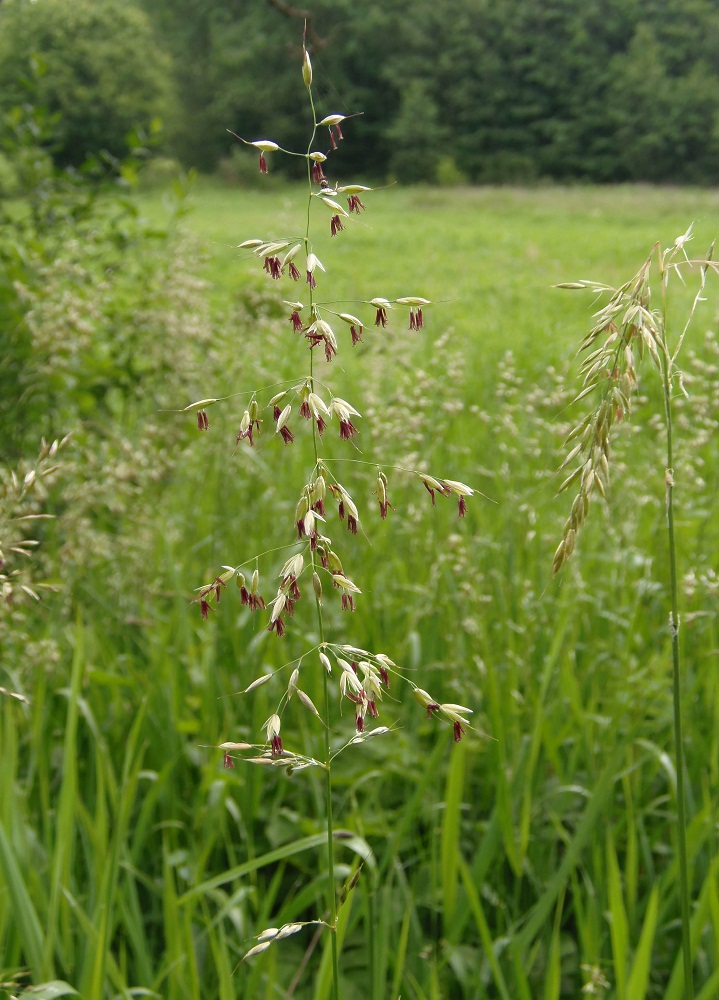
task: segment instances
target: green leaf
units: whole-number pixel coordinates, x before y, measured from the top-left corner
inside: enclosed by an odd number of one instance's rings
[[[43,935],[40,922],[31,900],[16,858],[0,822],[0,869],[4,875],[13,910],[13,919],[21,938],[28,963],[34,978],[42,978],[44,974],[43,953]]]
[[[25,998],[33,998],[33,1000],[53,1000],[57,997],[73,995],[78,996],[78,992],[70,985],[66,981],[56,980],[42,984],[39,984],[24,991],[21,995],[21,1000],[25,1000]]]
[[[652,950],[656,929],[659,895],[658,887],[655,883],[651,893],[645,916],[639,943],[634,959],[628,983],[628,997],[632,1000],[644,1000],[648,983],[651,964]]]
[[[629,940],[627,919],[623,896],[620,871],[612,837],[609,833],[606,846],[610,928],[617,992],[617,1000],[624,1000],[627,996],[627,979],[628,945]]]
[[[460,823],[465,771],[465,753],[464,744],[455,748],[449,768],[445,796],[441,838],[441,881],[444,909],[444,917],[445,927],[451,925],[455,907],[458,879],[458,866],[461,854],[460,849]]]

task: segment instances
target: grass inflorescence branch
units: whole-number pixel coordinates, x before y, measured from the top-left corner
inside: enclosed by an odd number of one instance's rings
[[[309,101],[309,141],[304,153],[286,149],[270,138],[250,139],[231,133],[258,154],[260,173],[267,173],[272,156],[304,157],[308,171],[303,230],[293,235],[248,237],[237,246],[249,261],[256,261],[271,282],[289,283],[296,291],[284,301],[288,311],[288,356],[295,352],[299,363],[302,345],[308,353],[306,367],[296,378],[259,389],[206,397],[184,408],[196,416],[198,431],[210,430],[209,410],[238,395],[246,398],[234,447],[258,448],[268,429],[287,446],[307,446],[311,456],[307,477],[295,494],[287,542],[223,567],[210,582],[198,587],[194,598],[204,620],[217,610],[227,590],[236,590],[249,612],[265,617],[267,630],[282,639],[305,593],[311,594],[320,643],[285,665],[291,672],[276,706],[263,725],[264,743],[225,741],[219,745],[226,768],[234,768],[237,760],[284,769],[288,774],[316,766],[324,770],[329,898],[327,926],[332,936],[333,1000],[340,998],[339,961],[336,932],[338,909],[335,881],[332,766],[339,753],[390,732],[390,726],[375,724],[392,681],[406,684],[427,715],[451,726],[454,740],[459,742],[470,728],[471,707],[440,701],[407,677],[405,672],[390,656],[330,637],[326,604],[335,599],[342,611],[352,613],[363,596],[351,555],[333,538],[332,515],[348,540],[364,531],[365,516],[352,485],[341,482],[328,466],[343,459],[330,453],[328,429],[334,425],[341,447],[356,447],[362,420],[361,409],[332,390],[327,374],[317,375],[322,364],[328,370],[337,356],[363,342],[370,327],[381,335],[397,312],[405,316],[410,336],[423,330],[431,300],[418,294],[360,296],[339,312],[335,296],[320,297],[331,283],[330,268],[319,258],[315,244],[317,225],[329,226],[330,238],[342,238],[359,215],[367,211],[372,188],[364,184],[332,182],[328,177],[330,157],[344,139],[343,126],[350,116],[332,113],[318,119],[313,92],[311,55],[303,50],[302,75]],[[282,729],[283,714],[292,699],[310,713],[322,730],[323,751],[320,758],[290,748]],[[455,500],[460,519],[476,490],[463,482],[418,470],[396,469],[419,480],[434,506],[438,497]],[[395,508],[390,498],[391,465],[348,459],[377,468],[374,493],[382,520]],[[332,715],[332,689],[351,711],[353,733],[333,749],[331,737],[341,722]],[[268,590],[266,565],[280,549],[287,549],[274,596]],[[269,928],[245,957],[258,954],[285,934]],[[256,677],[240,693],[248,694],[276,679],[282,669]],[[322,702],[318,707],[310,696],[317,670],[322,674]],[[318,134],[327,136],[327,148],[317,148]],[[306,925],[292,924],[290,934]]]
[[[674,449],[672,401],[675,384],[683,391],[683,378],[676,360],[703,293],[708,272],[719,270],[713,258],[714,243],[704,259],[690,260],[685,248],[692,232],[692,226],[664,250],[657,242],[637,273],[618,289],[591,281],[570,282],[559,287],[589,290],[609,300],[594,315],[594,324],[579,348],[585,354],[581,367],[582,387],[574,402],[594,397],[596,405],[579,420],[566,439],[570,449],[560,469],[561,473],[574,466],[559,487],[559,493],[579,485],[553,560],[552,570],[555,575],[573,554],[578,534],[595,495],[605,499],[608,493],[612,435],[616,425],[622,423],[631,413],[632,399],[638,385],[638,364],[648,356],[660,377],[667,456],[663,473],[669,571],[669,632],[672,666],[672,691],[677,812],[677,842],[684,990],[686,1000],[694,998],[691,935],[691,905],[692,885],[687,848],[687,795],[682,727],[682,671],[679,640],[678,574],[674,514]],[[700,282],[683,329],[672,347],[667,330],[667,291],[671,276],[683,281],[683,271],[699,272]],[[657,271],[660,285],[660,304],[653,305],[650,280]]]

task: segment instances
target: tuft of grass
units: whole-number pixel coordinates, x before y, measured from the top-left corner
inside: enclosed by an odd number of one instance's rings
[[[664,558],[645,555],[665,517],[649,389],[618,437],[613,462],[625,488],[612,497],[613,516],[589,525],[564,581],[551,581],[548,567],[561,521],[554,494],[560,445],[572,422],[573,376],[564,359],[587,304],[548,288],[568,275],[601,273],[617,282],[654,237],[671,238],[695,216],[697,239],[704,239],[717,204],[714,192],[629,189],[616,190],[397,191],[377,208],[377,231],[393,233],[386,261],[400,257],[409,277],[441,268],[451,302],[411,344],[391,330],[362,350],[362,371],[378,373],[379,434],[391,446],[398,421],[411,425],[411,449],[431,462],[447,451],[497,504],[470,515],[468,539],[454,537],[450,510],[420,534],[425,512],[409,491],[397,490],[394,531],[377,530],[361,557],[376,566],[377,582],[357,620],[361,644],[376,649],[379,631],[409,668],[428,661],[432,686],[450,701],[473,702],[492,741],[466,750],[462,774],[447,771],[446,748],[422,719],[407,718],[391,743],[337,769],[336,804],[376,856],[379,890],[365,861],[343,938],[346,1000],[362,997],[499,996],[576,998],[588,982],[604,997],[616,990],[606,829],[611,832],[626,920],[625,986],[640,988],[650,949],[647,1000],[680,1000],[684,975],[677,961],[678,871],[666,832],[675,794],[667,663]],[[297,986],[295,997],[313,996],[322,955],[294,941],[264,964],[236,966],[251,937],[270,922],[314,916],[326,895],[321,830],[306,820],[305,797],[321,793],[315,785],[220,770],[199,744],[249,736],[273,710],[260,689],[252,707],[231,696],[278,659],[241,609],[203,629],[187,610],[193,586],[249,529],[266,537],[276,529],[267,500],[282,488],[262,460],[226,455],[242,413],[238,410],[213,419],[202,454],[179,441],[135,493],[131,479],[105,479],[98,519],[114,504],[108,553],[93,521],[94,560],[73,564],[59,503],[40,547],[68,579],[64,593],[46,595],[31,622],[26,664],[4,646],[0,684],[30,700],[0,699],[0,822],[6,843],[0,875],[1,980],[27,985],[59,979],[79,990],[81,976],[107,998],[142,988],[164,998],[277,996],[305,961],[311,986]],[[713,840],[719,795],[716,569],[719,549],[716,314],[706,306],[684,364],[689,399],[676,401],[682,508],[676,526],[687,571],[683,579],[686,728],[693,742],[687,768],[695,798],[687,845],[696,875],[691,941],[698,997],[707,1000],[717,989],[719,922]],[[278,346],[283,318],[267,287],[245,282],[231,251],[216,246],[201,273],[214,284],[204,341],[221,393],[241,365],[253,381],[262,377],[253,338]],[[232,193],[208,183],[196,187],[190,225],[200,232],[238,205],[238,238],[268,211],[259,194]],[[166,421],[150,397],[113,415],[118,437],[155,454],[138,413]],[[341,854],[342,880],[361,856],[352,848]],[[444,266],[453,245],[462,248],[464,267]],[[53,972],[43,966],[46,939],[53,939]],[[460,352],[451,330],[472,331]],[[288,479],[298,474],[292,456],[283,454]],[[160,198],[153,193],[142,205],[159,214]],[[438,245],[427,248],[430,212]],[[74,711],[72,749],[66,733]]]

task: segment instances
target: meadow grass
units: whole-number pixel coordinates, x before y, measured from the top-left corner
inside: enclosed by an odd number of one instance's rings
[[[422,487],[390,473],[390,523],[367,514],[368,540],[357,537],[367,585],[348,641],[389,653],[441,699],[475,705],[487,739],[474,736],[457,748],[405,699],[384,709],[396,731],[343,759],[334,773],[340,881],[362,867],[359,884],[340,914],[344,998],[575,998],[584,986],[618,1000],[680,1000],[682,985],[674,831],[676,778],[671,765],[671,675],[664,566],[662,451],[649,404],[639,403],[617,446],[611,512],[586,528],[579,553],[561,579],[551,581],[551,560],[567,506],[553,494],[576,381],[575,350],[589,324],[592,300],[550,288],[560,281],[592,277],[615,284],[634,273],[656,239],[669,243],[694,220],[698,249],[710,243],[718,196],[712,192],[631,187],[618,189],[456,190],[393,189],[367,195],[368,212],[332,249],[333,286],[351,299],[355,286],[377,295],[423,294],[434,300],[426,332],[410,335],[395,321],[386,335],[368,327],[352,382],[339,375],[343,393],[371,420],[356,457],[422,465],[480,488],[493,500],[473,503],[463,523],[449,505],[432,510]],[[268,685],[243,699],[232,694],[318,642],[313,619],[297,617],[294,636],[278,644],[228,593],[210,623],[187,603],[193,588],[254,554],[258,536],[270,547],[286,543],[276,503],[309,460],[300,445],[286,448],[267,434],[254,451],[233,448],[244,399],[210,409],[211,433],[197,437],[152,496],[139,498],[134,517],[153,526],[146,558],[159,584],[139,591],[134,620],[116,617],[99,571],[87,577],[70,618],[60,619],[52,596],[44,600],[37,627],[61,643],[62,661],[24,679],[30,706],[2,700],[0,795],[0,980],[27,968],[30,982],[65,981],[90,1000],[144,989],[169,1000],[282,996],[329,997],[330,955],[307,934],[240,966],[251,937],[271,923],[320,917],[326,890],[320,778],[240,768],[225,772],[214,746],[225,740],[255,740],[280,695]],[[719,900],[715,843],[719,781],[716,598],[717,515],[716,342],[704,336],[717,320],[712,289],[693,329],[697,357],[685,357],[690,397],[678,405],[677,517],[684,588],[687,767],[691,782],[689,842],[695,901],[692,939],[698,997],[708,1000],[719,990]],[[186,224],[207,246],[215,329],[213,351],[225,360],[197,396],[253,390],[268,377],[261,356],[269,350],[276,378],[294,378],[304,363],[287,348],[289,326],[278,288],[232,246],[249,237],[297,231],[284,187],[252,193],[200,182]],[[294,707],[287,719],[311,753],[320,754],[321,735]],[[341,478],[368,504],[373,478],[359,466],[341,465]],[[672,315],[683,317],[693,294],[678,285]],[[160,218],[160,196],[145,195],[142,211]],[[131,437],[138,413],[128,412],[123,429]]]
[[[714,224],[719,206],[719,193],[705,190],[632,186],[612,188],[573,187],[425,189],[393,186],[367,194],[369,211],[352,222],[350,234],[332,240],[332,285],[353,301],[358,289],[374,289],[390,298],[424,289],[427,297],[443,305],[432,312],[436,330],[455,325],[464,342],[478,339],[493,353],[510,343],[514,351],[525,350],[532,361],[574,348],[577,326],[586,320],[586,307],[554,292],[552,286],[568,279],[599,274],[609,285],[625,279],[657,239],[666,245],[694,222],[695,246],[705,249],[714,237]],[[208,272],[219,294],[231,294],[251,279],[240,252],[231,250],[250,234],[289,235],[301,230],[296,188],[279,185],[266,191],[227,188],[201,178],[192,191],[188,227],[206,241],[212,257]],[[140,203],[155,219],[163,216],[159,196],[146,194]]]

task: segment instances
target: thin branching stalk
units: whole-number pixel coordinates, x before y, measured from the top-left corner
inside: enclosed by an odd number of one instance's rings
[[[325,779],[325,800],[327,831],[327,854],[329,894],[330,927],[333,977],[332,990],[333,1000],[340,1000],[339,971],[339,962],[337,942],[337,901],[335,888],[334,861],[334,845],[330,729],[330,698],[328,674],[323,670],[323,712]],[[313,148],[317,127],[317,118],[311,86],[307,90],[311,108],[313,127],[307,150],[307,171],[308,191],[306,229],[305,235],[306,251],[309,252],[312,196],[312,178],[310,154]],[[325,633],[320,593],[314,592],[320,641],[320,648],[324,649]],[[320,462],[318,435],[316,423],[312,421],[312,435],[315,469],[319,468]],[[315,389],[314,378],[314,352],[310,350],[310,385],[313,393]],[[317,572],[315,553],[311,552],[313,579]],[[314,304],[314,292],[310,285],[309,291],[310,313]]]
[[[665,497],[669,560],[670,617],[674,746],[677,806],[677,849],[685,1000],[694,999],[690,919],[691,889],[687,851],[686,784],[682,730],[681,669],[679,642],[678,578],[673,507],[674,475],[674,450],[672,412],[672,390],[675,380],[682,384],[676,360],[703,292],[708,270],[718,271],[713,259],[714,243],[704,260],[689,260],[684,247],[691,238],[691,227],[665,251],[657,243],[635,276],[617,289],[593,282],[583,281],[562,286],[609,294],[609,302],[595,313],[593,327],[579,349],[588,353],[582,365],[583,387],[576,400],[598,392],[600,401],[596,409],[583,417],[566,440],[572,447],[561,468],[574,467],[560,487],[560,492],[577,483],[579,488],[554,557],[553,572],[558,572],[574,550],[576,539],[596,493],[604,498],[609,485],[612,430],[631,412],[632,397],[638,381],[637,368],[644,355],[650,358],[659,372],[662,388],[666,437]],[[667,337],[667,283],[672,273],[681,280],[683,268],[700,270],[700,285],[673,353]],[[661,283],[661,307],[652,309],[649,278],[656,261]]]
[[[260,955],[273,944],[312,925],[326,927],[331,934],[332,1000],[341,1000],[337,926],[339,910],[345,898],[336,893],[332,763],[341,752],[389,732],[391,727],[373,724],[392,678],[408,684],[421,709],[452,727],[454,742],[459,742],[471,726],[472,709],[458,704],[441,702],[415,684],[389,656],[330,639],[323,604],[323,583],[343,612],[353,612],[361,590],[353,580],[328,535],[326,504],[334,509],[351,537],[364,532],[364,518],[347,487],[326,467],[321,438],[329,423],[338,425],[340,441],[349,441],[360,431],[354,422],[362,415],[350,402],[335,395],[326,381],[317,377],[318,355],[329,365],[342,347],[327,317],[339,320],[354,348],[370,323],[351,312],[338,312],[314,290],[326,269],[314,253],[313,203],[331,211],[330,230],[332,238],[346,229],[352,216],[366,210],[360,196],[374,189],[360,184],[331,184],[322,169],[329,156],[315,147],[318,131],[326,126],[333,150],[343,138],[341,123],[353,115],[330,114],[318,121],[312,89],[312,69],[309,54],[304,50],[302,73],[311,112],[311,136],[304,155],[285,150],[272,139],[237,139],[260,154],[259,171],[267,173],[266,155],[281,153],[305,157],[307,168],[307,198],[304,233],[276,238],[249,238],[238,246],[259,261],[272,280],[302,281],[295,259],[304,251],[307,299],[289,303],[291,327],[309,351],[309,362],[301,379],[253,390],[241,420],[236,444],[252,448],[261,431],[263,409],[270,409],[275,432],[287,446],[296,440],[289,423],[295,406],[310,425],[313,464],[295,507],[293,528],[298,535],[286,546],[291,552],[282,569],[276,596],[266,604],[260,588],[260,556],[222,569],[211,582],[197,588],[195,600],[205,621],[217,610],[223,592],[233,580],[251,614],[269,610],[268,630],[281,639],[302,595],[298,581],[311,573],[319,641],[310,652],[318,653],[313,668],[323,673],[323,708],[319,710],[301,685],[313,666],[302,668],[303,657],[288,661],[272,673],[263,673],[237,694],[249,694],[287,668],[292,668],[284,693],[263,727],[266,737],[264,745],[227,741],[220,744],[226,769],[235,767],[235,753],[239,751],[247,762],[286,769],[289,774],[310,767],[323,768],[329,901],[327,919],[288,923],[263,930],[242,961]],[[282,716],[292,697],[322,722],[323,748],[317,760],[283,745]],[[352,309],[374,315],[374,328],[384,330],[388,323],[388,312],[398,306],[407,318],[410,336],[422,330],[429,300],[416,294],[390,299],[382,296],[354,301]],[[435,506],[437,497],[456,500],[458,518],[463,518],[475,489],[457,480],[437,478],[424,471],[386,467],[418,479]],[[329,678],[333,671],[341,698],[352,704],[355,734],[333,753]],[[388,477],[378,463],[361,463],[376,467],[375,495],[383,521],[394,508],[388,496]],[[229,398],[212,396],[184,407],[196,414],[198,431],[209,430],[208,408]],[[265,402],[265,394],[274,387],[281,390]],[[347,209],[336,199],[346,197]]]
[[[687,1000],[693,1000],[694,996],[691,946],[690,899],[686,835],[687,828],[681,698],[681,671],[680,666],[678,594],[676,549],[673,510],[673,434],[671,392],[671,374],[672,361],[666,340],[666,271],[662,268],[662,333],[665,346],[661,356],[661,369],[666,431],[666,464],[665,477],[666,499],[666,517],[668,541],[671,609],[670,614],[670,626],[672,650],[674,748],[677,779],[677,806],[679,882],[684,980],[684,994]]]

